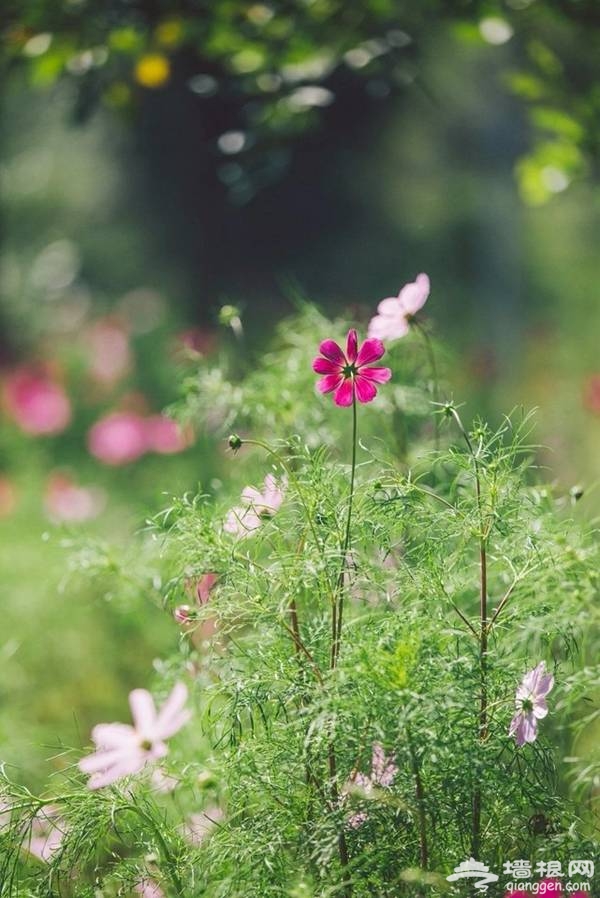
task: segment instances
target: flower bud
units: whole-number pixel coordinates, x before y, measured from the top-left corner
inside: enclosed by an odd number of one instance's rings
[[[235,305],[227,304],[222,306],[219,312],[219,322],[225,326],[231,326],[236,319],[239,320],[240,316],[240,311]]]
[[[177,623],[182,624],[189,624],[192,618],[191,615],[191,610],[190,606],[186,604],[183,604],[176,607],[173,613],[174,618]]]
[[[228,439],[229,448],[233,450],[234,452],[239,450],[242,445],[242,441],[240,437],[236,434],[232,434]]]

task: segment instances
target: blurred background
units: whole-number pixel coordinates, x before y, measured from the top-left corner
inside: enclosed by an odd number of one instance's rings
[[[584,514],[593,518],[600,503],[596,488],[600,433],[600,292],[598,151],[600,135],[600,8],[594,0],[424,0],[419,4],[389,0],[273,0],[269,2],[165,0],[100,3],[93,0],[7,0],[2,28],[0,302],[0,738],[3,760],[18,764],[34,782],[45,778],[62,746],[79,745],[93,722],[118,715],[130,687],[147,684],[154,660],[178,643],[179,631],[159,607],[110,586],[111,550],[98,554],[98,540],[120,545],[140,562],[136,534],[170,497],[225,475],[221,445],[161,414],[178,396],[183,370],[231,343],[239,310],[249,359],[270,343],[276,322],[292,312],[299,295],[332,314],[351,308],[361,318],[423,270],[433,281],[427,314],[449,357],[447,377],[456,400],[493,421],[516,406],[539,407],[536,438],[550,479],[585,490]],[[83,579],[71,568],[71,552],[95,575]]]

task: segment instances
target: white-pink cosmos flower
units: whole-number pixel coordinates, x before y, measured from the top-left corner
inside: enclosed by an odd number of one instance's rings
[[[204,811],[190,815],[187,822],[182,829],[184,837],[193,845],[198,846],[209,836],[213,829],[221,823],[225,816],[223,809],[218,806],[214,805],[209,807]]]
[[[554,678],[552,674],[546,672],[545,662],[543,661],[526,674],[517,689],[515,701],[516,712],[510,724],[509,735],[515,737],[516,744],[520,747],[527,743],[532,743],[537,739],[538,720],[547,716],[548,712],[546,697],[553,687],[554,683]]]
[[[89,327],[84,336],[84,340],[87,352],[90,375],[94,381],[111,386],[121,380],[128,372],[132,365],[132,356],[128,333],[120,323],[115,320],[106,318],[97,321]]]
[[[135,884],[134,889],[135,893],[141,897],[139,898],[165,898],[165,893],[156,881],[146,878]]]
[[[227,515],[223,528],[228,533],[241,537],[247,536],[258,529],[264,520],[274,515],[279,509],[283,503],[287,481],[284,477],[279,485],[273,474],[268,474],[265,478],[263,492],[251,486],[244,488],[241,497],[242,505],[232,508]]]
[[[83,487],[74,482],[72,478],[65,474],[58,472],[53,472],[49,477],[45,488],[44,499],[45,510],[50,519],[58,523],[76,523],[83,522],[96,518],[106,504],[106,497],[104,491],[97,487]]]
[[[66,831],[66,826],[57,807],[52,804],[40,809],[32,821],[29,841],[26,846],[29,852],[40,860],[47,863],[60,848]]]
[[[356,771],[352,774],[342,793],[344,797],[354,789],[359,789],[365,797],[370,798],[374,796],[376,787],[388,787],[392,785],[398,771],[394,755],[386,755],[383,746],[377,740],[372,747],[371,773],[367,775]],[[368,818],[368,814],[363,811],[358,811],[349,820],[350,827],[357,828],[363,824]]]
[[[410,328],[411,321],[417,313],[424,305],[430,293],[430,280],[426,274],[420,273],[413,282],[407,283],[400,291],[397,297],[386,298],[379,303],[377,315],[372,318],[369,324],[368,331],[369,338],[377,338],[383,341],[399,339],[407,334]]]
[[[129,700],[134,726],[117,723],[98,724],[92,731],[92,739],[96,746],[96,751],[79,762],[79,767],[82,772],[91,776],[88,785],[90,789],[97,789],[113,783],[126,776],[138,773],[149,763],[164,757],[168,751],[166,740],[180,730],[190,718],[190,712],[184,708],[188,695],[186,685],[177,683],[161,708],[157,712],[152,695],[145,689],[136,689],[130,693]]]

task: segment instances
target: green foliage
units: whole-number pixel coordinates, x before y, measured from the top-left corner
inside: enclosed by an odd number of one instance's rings
[[[381,896],[454,894],[444,877],[472,852],[496,869],[511,858],[568,860],[597,854],[597,819],[586,795],[598,770],[590,745],[575,758],[582,720],[588,729],[597,719],[598,576],[596,539],[570,519],[571,503],[540,482],[530,439],[531,417],[516,410],[495,429],[478,420],[466,431],[452,402],[438,404],[439,432],[425,417],[433,390],[418,332],[392,350],[394,379],[369,408],[360,406],[355,490],[349,495],[350,413],[315,395],[310,362],[317,336],[341,335],[343,329],[307,306],[278,332],[274,348],[243,374],[234,351],[190,378],[181,411],[214,429],[239,428],[242,447],[228,456],[229,477],[204,492],[175,499],[150,525],[149,547],[162,547],[160,565],[166,612],[189,600],[195,582],[208,571],[219,577],[208,601],[195,607],[176,654],[157,665],[157,689],[163,696],[176,679],[193,689],[194,721],[174,739],[163,770],[178,781],[172,794],[157,793],[150,773],[89,793],[73,764],[38,797],[5,775],[2,789],[12,820],[1,829],[0,895],[124,895],[145,877],[173,896]],[[508,734],[517,683],[543,658],[557,680],[536,743],[518,748]],[[260,485],[268,472],[286,487],[283,506],[242,539],[222,529],[245,484]],[[32,821],[43,804],[56,805],[64,822],[64,838],[48,864],[34,864],[25,851]],[[373,744],[379,743],[398,768],[390,782],[370,782]],[[191,844],[185,818],[204,809],[215,820],[211,830]],[[409,448],[399,452],[398,420],[410,436]],[[573,790],[566,769],[577,771]],[[407,407],[407,392],[419,400]]]
[[[514,53],[502,57],[506,83],[531,106],[530,120],[534,134],[533,145],[519,162],[516,174],[525,202],[540,205],[582,175],[598,151],[597,41],[598,9],[585,3],[495,2],[424,2],[417,4],[371,0],[348,5],[335,0],[287,3],[226,0],[205,4],[178,2],[119,4],[108,14],[102,4],[42,2],[8,4],[2,54],[9,65],[25,64],[32,86],[45,90],[62,77],[71,80],[77,91],[76,115],[84,118],[98,102],[122,112],[131,112],[147,95],[165,88],[196,95],[199,113],[205,120],[205,137],[210,156],[235,156],[235,165],[220,165],[219,176],[236,202],[247,202],[259,188],[279,178],[289,165],[287,146],[309,131],[327,127],[327,108],[338,101],[365,96],[378,100],[398,93],[418,77],[426,84],[421,52],[435,30],[468,45],[504,44],[513,37]]]

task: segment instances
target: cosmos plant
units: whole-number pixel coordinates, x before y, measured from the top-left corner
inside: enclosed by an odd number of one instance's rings
[[[5,770],[0,827],[0,896],[64,894],[143,895],[171,898],[301,898],[448,895],[448,874],[469,857],[502,871],[504,861],[593,858],[597,852],[590,796],[598,762],[578,748],[580,730],[597,725],[594,697],[600,686],[597,646],[597,552],[595,539],[571,519],[572,500],[540,482],[532,468],[531,417],[515,412],[494,429],[477,419],[470,427],[438,378],[431,324],[421,314],[431,286],[425,274],[380,303],[363,342],[349,322],[327,322],[310,306],[279,330],[275,350],[239,378],[239,362],[200,360],[196,383],[188,386],[181,413],[209,429],[237,427],[222,458],[224,475],[196,494],[184,494],[154,520],[138,567],[98,552],[97,577],[119,577],[161,607],[177,647],[168,658],[155,661],[154,690],[134,688],[129,695],[132,723],[99,723],[68,757],[62,774],[38,795]],[[570,757],[571,780],[562,778],[563,756]]]

